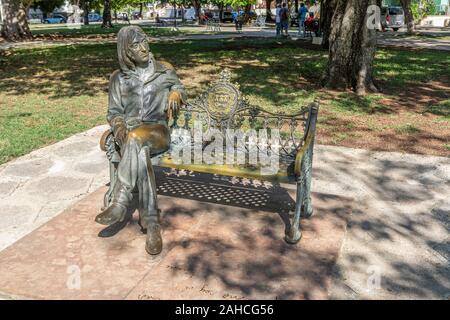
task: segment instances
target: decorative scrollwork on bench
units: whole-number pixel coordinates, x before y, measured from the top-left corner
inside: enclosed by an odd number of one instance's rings
[[[294,161],[296,153],[303,145],[305,138],[305,134],[310,116],[310,106],[306,107],[300,107],[297,113],[291,114],[270,112],[258,106],[252,105],[247,100],[240,91],[239,85],[231,81],[231,74],[229,70],[225,68],[220,74],[218,80],[214,81],[205,92],[191,101],[174,121],[171,125],[172,129],[181,128],[188,130],[193,131],[194,122],[197,121],[202,124],[202,129],[207,133],[214,131],[218,131],[222,133],[225,138],[227,135],[227,130],[264,130],[270,133],[271,129],[278,129],[280,133],[280,138],[278,141],[270,140],[277,145],[280,155],[280,160],[288,163]],[[246,152],[250,152],[247,147]]]

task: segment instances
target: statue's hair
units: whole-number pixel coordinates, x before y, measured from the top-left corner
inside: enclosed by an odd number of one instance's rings
[[[145,32],[138,26],[127,26],[120,29],[117,36],[117,41],[118,59],[122,72],[126,73],[135,69],[135,64],[130,58],[128,54],[128,47],[132,42],[133,38],[136,33],[140,33],[145,36],[146,36]]]

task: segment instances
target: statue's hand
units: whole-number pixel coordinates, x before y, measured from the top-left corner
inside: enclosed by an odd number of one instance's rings
[[[179,110],[183,103],[181,94],[177,91],[171,91],[168,98],[168,108],[167,112],[168,114],[168,118],[175,118],[179,111]]]
[[[117,120],[113,121],[112,128],[114,135],[114,137],[120,148],[121,147],[126,143],[128,133],[125,122],[123,119],[119,118]]]
[[[128,132],[126,126],[124,125],[122,125],[117,128],[117,129],[115,137],[118,142],[119,146],[121,147],[126,143],[127,137]]]

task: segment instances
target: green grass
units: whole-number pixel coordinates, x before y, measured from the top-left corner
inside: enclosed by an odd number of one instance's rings
[[[443,40],[447,41],[450,40],[450,36],[448,32],[438,33],[423,32],[419,31],[412,35],[411,34],[403,33],[393,33],[383,34],[382,36],[386,37],[387,38],[395,38],[410,39],[427,40],[431,39],[439,40]]]
[[[105,122],[108,78],[112,71],[118,68],[115,44],[93,44],[57,45],[49,47],[11,50],[0,57],[0,164],[43,146],[65,138],[73,134]],[[234,81],[239,83],[241,89],[251,102],[271,111],[293,112],[314,99],[327,97],[327,93],[320,90],[319,82],[327,61],[327,52],[301,49],[295,41],[272,39],[218,39],[214,40],[179,41],[171,43],[152,43],[151,48],[157,58],[166,60],[174,65],[191,98],[204,90],[223,68],[227,67],[231,69]],[[404,51],[388,50],[379,50],[375,64],[375,76],[388,84],[391,91],[401,92],[402,85],[418,85],[427,80],[432,80],[450,74],[450,56],[446,53],[425,51],[407,55]],[[353,122],[346,119],[350,116],[368,122],[367,127],[378,128],[369,122],[376,117],[391,117],[396,111],[383,105],[382,99],[391,96],[381,95],[372,95],[362,98],[350,93],[339,94],[329,105],[322,106],[319,129],[328,131],[337,145],[346,139],[358,137],[353,131],[358,128]],[[403,134],[414,134],[421,126],[400,123],[395,130]],[[338,125],[346,132],[339,132]],[[448,108],[448,104],[444,104],[444,109]]]
[[[401,134],[411,134],[418,133],[420,130],[413,125],[409,124],[404,124],[396,126],[393,127],[396,133]]]
[[[446,120],[450,120],[450,99],[446,99],[448,100],[441,101],[440,103],[433,105],[430,106],[425,109],[425,112],[441,116]]]
[[[111,35],[116,35],[119,30],[126,25],[122,24],[118,25],[117,24],[112,28],[102,28],[99,24],[84,26],[86,25],[79,25],[75,26],[71,25],[65,25],[56,24],[52,25],[31,25],[31,33],[36,36],[60,36],[68,38],[81,37],[99,37]],[[153,37],[162,36],[174,36],[200,33],[201,30],[197,31],[193,30],[186,30],[180,29],[176,31],[169,27],[162,27],[140,26],[148,35]]]
[[[25,154],[43,145],[61,140],[75,133],[86,130],[104,121],[104,116],[98,113],[93,114],[88,110],[92,107],[103,107],[99,105],[93,104],[88,96],[75,97],[62,103],[58,100],[50,102],[37,94],[31,94],[25,97],[21,96],[15,98],[11,98],[10,108],[0,111],[0,162],[4,162],[11,158]]]
[[[444,35],[432,34],[421,34],[414,36],[415,38],[420,39],[433,39],[437,40],[450,41],[450,34],[449,36],[448,33]]]
[[[369,114],[378,113],[389,112],[392,110],[390,108],[380,103],[380,102],[385,96],[378,94],[371,94],[364,96],[359,96],[352,93],[342,93],[337,96],[333,99],[331,103],[335,111],[356,114]]]
[[[399,50],[379,49],[377,52],[374,73],[375,78],[383,83],[388,85],[392,88],[396,88],[400,89],[411,84],[416,84],[446,77],[448,79],[450,68],[450,54],[447,52],[434,50],[413,52],[405,50]]]

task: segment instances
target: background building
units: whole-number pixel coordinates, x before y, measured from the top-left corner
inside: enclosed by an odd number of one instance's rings
[[[450,15],[450,4],[450,0],[433,0],[434,2],[434,10],[433,15]],[[383,0],[382,3],[383,6],[401,6],[400,0]]]
[[[445,15],[450,15],[450,1],[448,0],[435,0],[437,14]]]

